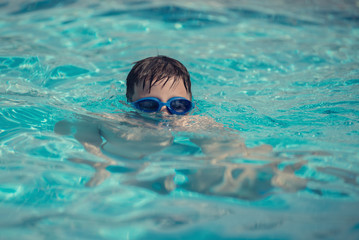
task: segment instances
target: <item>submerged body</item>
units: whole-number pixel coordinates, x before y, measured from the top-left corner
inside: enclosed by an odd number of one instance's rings
[[[206,167],[202,169],[191,169],[185,164],[177,169],[177,174],[184,175],[188,179],[185,183],[175,185],[174,175],[169,175],[152,181],[132,180],[124,183],[151,189],[160,193],[168,193],[177,188],[181,188],[203,194],[225,196],[253,200],[267,196],[275,187],[280,187],[288,191],[295,191],[305,188],[306,180],[294,176],[294,170],[298,169],[303,165],[290,166],[280,171],[277,166],[283,159],[276,158],[271,152],[272,148],[266,144],[253,148],[248,148],[240,138],[238,134],[232,134],[223,128],[213,127],[211,119],[189,116],[167,120],[164,125],[163,121],[140,117],[142,115],[127,116],[115,121],[114,116],[104,115],[102,120],[95,119],[74,123],[64,121],[57,124],[55,128],[56,132],[64,134],[64,129],[68,129],[71,124],[77,129],[75,136],[88,151],[100,157],[104,162],[95,162],[82,159],[70,159],[70,161],[90,165],[96,169],[96,173],[87,184],[87,186],[97,186],[110,176],[111,170],[117,166],[131,168],[131,162],[137,166],[128,172],[132,174],[140,171],[149,166],[152,162],[141,162],[139,167],[136,160],[140,160],[155,153],[165,150],[171,150],[176,144],[175,133],[189,131],[195,134],[188,134],[188,143],[197,144],[199,153],[192,161],[206,161]],[[230,160],[235,158],[253,159],[257,160],[261,159],[268,162],[260,165],[250,164],[239,164]],[[161,189],[153,189],[154,184],[162,184]],[[188,144],[180,146],[190,148]]]

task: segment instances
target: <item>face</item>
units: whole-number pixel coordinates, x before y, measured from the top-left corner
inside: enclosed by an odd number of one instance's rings
[[[134,89],[134,93],[132,99],[133,102],[145,97],[153,97],[157,98],[161,101],[163,102],[167,102],[170,98],[177,97],[181,97],[186,98],[186,99],[191,101],[191,95],[187,92],[183,82],[181,81],[172,86],[174,80],[172,77],[163,87],[163,81],[160,81],[156,83],[156,84],[152,86],[150,92],[148,90],[150,85],[146,84],[144,89],[140,86],[136,85]],[[161,112],[169,114],[168,110],[165,105],[161,108]]]

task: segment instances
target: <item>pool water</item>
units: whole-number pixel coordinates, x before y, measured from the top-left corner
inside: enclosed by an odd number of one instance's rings
[[[280,0],[266,1],[145,1],[129,0],[83,1],[71,0],[15,1],[5,0],[0,2],[0,170],[0,239],[280,239],[359,239],[359,0],[338,1],[330,0],[306,1]],[[136,118],[125,104],[125,79],[134,61],[157,54],[166,55],[182,61],[191,74],[193,95],[196,106],[192,116],[208,117],[225,126],[226,130],[213,128],[207,129],[173,130],[159,119],[136,119],[142,123],[150,120],[157,128],[126,125],[115,119],[126,114]],[[104,164],[106,159],[90,153],[71,134],[63,135],[54,132],[55,125],[62,120],[73,122],[90,119],[118,126],[118,131],[146,133],[153,141],[170,136],[175,142],[168,147],[135,160],[109,154],[104,155],[114,161],[102,168],[105,175],[97,185],[88,183],[97,176],[94,163]],[[249,155],[237,152],[223,156],[235,148],[230,144],[240,139],[250,149],[255,150],[270,144],[274,149]],[[206,154],[193,141],[193,137],[209,142],[220,139],[222,146],[217,152]]]

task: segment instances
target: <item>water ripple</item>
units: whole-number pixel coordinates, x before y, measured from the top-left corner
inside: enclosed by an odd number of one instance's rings
[[[13,15],[23,14],[31,12],[49,9],[56,7],[63,6],[68,6],[78,1],[76,0],[46,0],[42,1],[38,1],[24,4],[24,5],[20,7],[20,9],[11,13]]]
[[[247,19],[261,19],[271,23],[283,25],[288,26],[296,26],[311,25],[315,26],[316,25],[320,25],[316,22],[307,20],[303,20],[289,16],[288,16],[281,14],[270,14],[258,11],[248,9],[230,8],[229,9],[229,10],[237,15],[237,17]]]
[[[105,12],[101,14],[95,15],[95,17],[101,17],[118,16],[128,14],[135,17],[148,19],[152,19],[169,23],[179,23],[182,27],[196,28],[214,26],[222,25],[228,22],[226,15],[217,12],[209,11],[205,12],[188,8],[169,5],[171,6],[151,7],[139,9],[127,10],[110,10]]]

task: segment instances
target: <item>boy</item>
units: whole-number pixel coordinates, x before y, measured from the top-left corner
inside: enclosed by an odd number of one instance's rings
[[[165,56],[157,56],[143,59],[135,63],[128,75],[126,81],[127,86],[126,97],[129,104],[139,111],[159,114],[160,119],[166,119],[171,128],[162,127],[158,122],[145,121],[140,118],[104,116],[110,121],[99,121],[92,119],[75,124],[76,130],[75,138],[82,143],[86,150],[104,159],[106,163],[94,162],[81,159],[69,159],[74,162],[89,164],[96,169],[96,174],[86,185],[95,186],[102,182],[110,173],[105,169],[110,165],[119,165],[114,159],[108,156],[110,154],[128,159],[140,159],[147,155],[161,150],[173,144],[172,128],[182,131],[194,131],[216,129],[218,133],[225,128],[210,118],[194,116],[188,116],[193,107],[190,76],[185,66],[176,60]],[[263,154],[272,151],[270,146],[264,145],[251,149],[246,148],[244,142],[238,139],[238,133],[233,136],[228,133],[209,137],[198,137],[189,139],[201,148],[202,152],[209,156],[210,163],[221,166],[226,170],[218,176],[217,194],[233,196],[232,190],[235,197],[239,188],[243,187],[247,181],[255,181],[257,172],[253,167],[243,166],[235,164],[220,162],[229,156],[241,154],[247,157],[254,155],[257,160]],[[62,134],[68,134],[71,123],[61,121],[55,125],[55,132]],[[192,183],[188,188],[194,191],[205,192],[213,186],[207,186],[200,184],[201,188]],[[200,183],[206,171],[198,170],[195,175],[189,176],[195,182]],[[232,175],[233,169],[245,169],[241,177],[234,178]],[[274,177],[284,176],[276,170],[276,165],[269,166]],[[165,182],[172,181],[165,178]],[[106,140],[103,144],[102,137]],[[166,184],[172,187],[173,184]],[[178,115],[183,117],[174,117]]]

